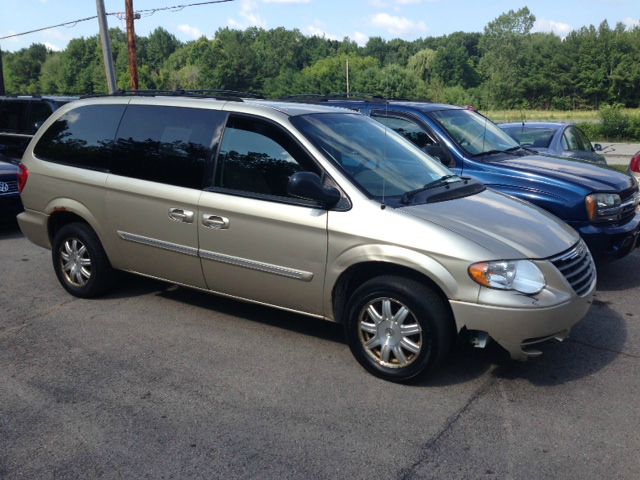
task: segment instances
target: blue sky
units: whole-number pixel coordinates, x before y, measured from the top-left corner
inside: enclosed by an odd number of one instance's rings
[[[191,7],[176,11],[160,11],[136,20],[136,32],[144,36],[160,25],[185,42],[203,35],[210,37],[221,27],[245,28],[249,26],[297,28],[307,35],[319,35],[339,39],[348,36],[363,46],[370,36],[411,40],[427,36],[438,36],[456,31],[482,31],[487,23],[502,13],[528,6],[537,19],[535,31],[552,31],[563,37],[573,29],[592,24],[597,25],[605,18],[612,26],[621,21],[630,27],[640,25],[640,0],[532,0],[527,3],[513,0],[306,0],[236,0],[228,3]],[[95,15],[95,0],[0,0],[0,37],[37,28]],[[93,20],[70,27],[64,27],[11,39],[0,40],[0,49],[7,51],[14,51],[36,42],[44,43],[53,50],[60,50],[74,37],[95,35],[98,31],[97,21]],[[134,9],[141,10],[196,2],[202,0],[134,0]],[[104,0],[107,12],[124,12],[124,0]],[[125,29],[124,21],[111,15],[108,19],[109,26]]]

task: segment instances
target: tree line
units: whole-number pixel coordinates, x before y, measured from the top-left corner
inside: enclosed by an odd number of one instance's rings
[[[611,28],[607,22],[573,31],[563,39],[552,33],[532,33],[535,17],[526,7],[516,11],[510,10],[487,24],[482,33],[461,32],[409,41],[371,37],[363,47],[347,37],[340,41],[316,36],[305,36],[298,30],[249,28],[242,31],[226,28],[218,29],[213,38],[182,42],[162,27],[147,36],[136,37],[140,89],[225,89],[260,93],[270,98],[299,94],[328,94],[346,91],[346,65],[348,60],[350,90],[389,98],[420,99],[456,104],[474,104],[484,109],[511,108],[561,109],[598,108],[603,104],[618,104],[633,108],[640,106],[640,27],[627,28],[622,23]],[[54,53],[40,43],[12,53],[3,52],[6,92],[16,94],[81,94],[106,93],[107,89],[98,35],[71,40],[64,51]],[[110,32],[118,89],[129,90],[126,32],[112,28]]]

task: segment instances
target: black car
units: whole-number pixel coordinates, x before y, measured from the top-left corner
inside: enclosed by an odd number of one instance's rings
[[[0,96],[0,161],[19,162],[29,142],[37,130],[51,114],[61,106],[77,98],[77,97],[43,96]]]
[[[14,216],[22,210],[22,206],[18,190],[18,164],[29,142],[38,129],[51,114],[61,106],[77,98],[73,97],[45,96],[0,96],[0,220],[5,220]]]
[[[0,221],[13,217],[22,210],[22,205],[20,199],[18,188],[18,172],[19,168],[14,164],[0,161]]]

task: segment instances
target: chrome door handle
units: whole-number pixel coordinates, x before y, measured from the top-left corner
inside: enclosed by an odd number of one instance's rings
[[[228,218],[215,215],[207,214],[202,214],[202,224],[206,227],[211,229],[220,230],[229,228],[229,220]]]
[[[170,208],[168,211],[168,215],[171,220],[179,222],[188,223],[193,223],[194,217],[194,211],[185,210],[178,208]]]

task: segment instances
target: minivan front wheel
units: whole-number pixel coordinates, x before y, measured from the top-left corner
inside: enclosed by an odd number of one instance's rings
[[[353,293],[347,308],[346,332],[350,347],[357,360],[369,371],[379,377],[393,381],[404,381],[426,375],[439,365],[449,350],[452,342],[452,321],[450,313],[440,296],[421,283],[407,278],[392,276],[380,276],[366,282]]]
[[[89,298],[98,296],[106,292],[113,283],[114,271],[95,232],[87,225],[83,223],[72,223],[64,226],[55,233],[52,244],[52,259],[55,272],[61,284],[72,295],[83,298]]]

